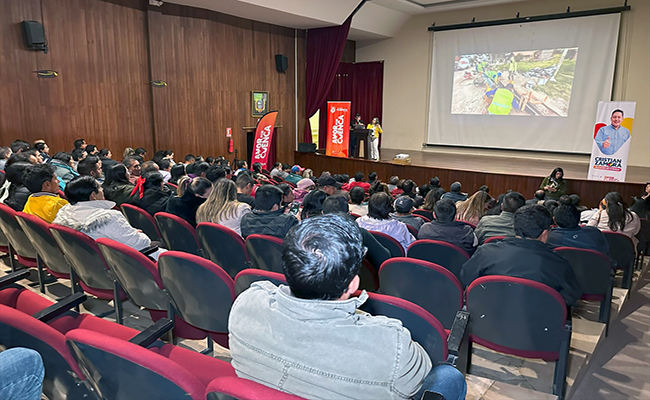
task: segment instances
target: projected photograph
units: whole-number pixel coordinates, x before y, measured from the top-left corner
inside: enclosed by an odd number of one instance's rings
[[[455,57],[451,114],[505,115],[521,115],[567,117],[578,53],[578,47],[553,49],[518,51],[503,53],[486,53],[459,55]]]

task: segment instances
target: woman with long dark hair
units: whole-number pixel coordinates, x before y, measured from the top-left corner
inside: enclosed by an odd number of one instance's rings
[[[104,191],[104,195],[107,200],[114,201],[118,207],[119,206],[124,203],[128,203],[132,192],[135,186],[129,182],[130,175],[125,165],[121,163],[117,163],[106,170],[106,178],[102,186]]]
[[[200,177],[191,178],[185,175],[179,182],[177,192],[177,196],[171,197],[167,203],[166,212],[176,215],[188,222],[191,226],[196,227],[196,214],[198,209],[207,199],[213,189],[212,182],[206,178]]]
[[[618,192],[609,192],[601,201],[599,205],[599,211],[594,214],[586,225],[596,227],[602,231],[609,231],[618,232],[624,234],[632,239],[636,246],[637,240],[634,236],[639,232],[641,223],[637,214],[629,210],[622,197]]]
[[[563,177],[565,173],[561,167],[556,167],[549,176],[545,177],[540,186],[540,189],[544,190],[546,200],[558,200],[562,195],[566,194],[567,189],[566,186],[566,182]]]

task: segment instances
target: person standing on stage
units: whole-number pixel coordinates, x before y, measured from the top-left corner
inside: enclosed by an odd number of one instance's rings
[[[383,133],[383,131],[379,123],[378,117],[374,117],[371,123],[366,128],[370,130],[369,134],[370,146],[370,159],[377,161],[379,160],[379,135]]]

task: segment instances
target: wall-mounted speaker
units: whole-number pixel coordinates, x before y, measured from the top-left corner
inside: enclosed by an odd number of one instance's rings
[[[45,37],[44,28],[40,22],[36,21],[22,21],[21,26],[24,43],[27,49],[37,51],[42,51],[47,54],[48,48],[47,42]]]
[[[276,70],[280,73],[285,73],[288,68],[288,59],[285,55],[279,54],[275,55]]]

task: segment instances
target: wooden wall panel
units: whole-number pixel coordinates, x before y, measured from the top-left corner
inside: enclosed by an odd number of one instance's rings
[[[38,138],[46,139],[53,151],[70,150],[75,139],[83,137],[90,143],[103,147],[111,147],[116,157],[127,146],[153,147],[147,51],[146,14],[141,8],[132,8],[141,1],[129,2],[129,6],[108,1],[86,0],[50,0],[41,2],[36,0],[3,0],[3,12],[0,16],[2,31],[0,55],[0,77],[3,102],[0,106],[0,138],[5,145],[17,137],[32,141]],[[26,51],[23,46],[18,23],[24,19],[43,21],[50,50],[48,54]],[[53,69],[60,75],[53,79],[40,79],[32,72],[38,69]]]
[[[243,19],[209,11],[164,3],[163,7],[150,7],[148,14],[152,78],[167,81],[168,87],[152,89],[157,149],[174,149],[178,158],[189,152],[206,156],[227,155],[226,127],[232,128],[235,149],[239,149],[239,158],[246,158],[246,136],[241,127],[255,125],[257,119],[251,116],[251,90],[269,91],[270,109],[280,111],[275,125],[283,127],[278,129],[277,154],[278,160],[291,160],[295,149],[296,111],[294,90],[296,70],[294,64],[295,30]],[[285,54],[289,59],[289,68],[284,75],[275,71],[275,54]]]

